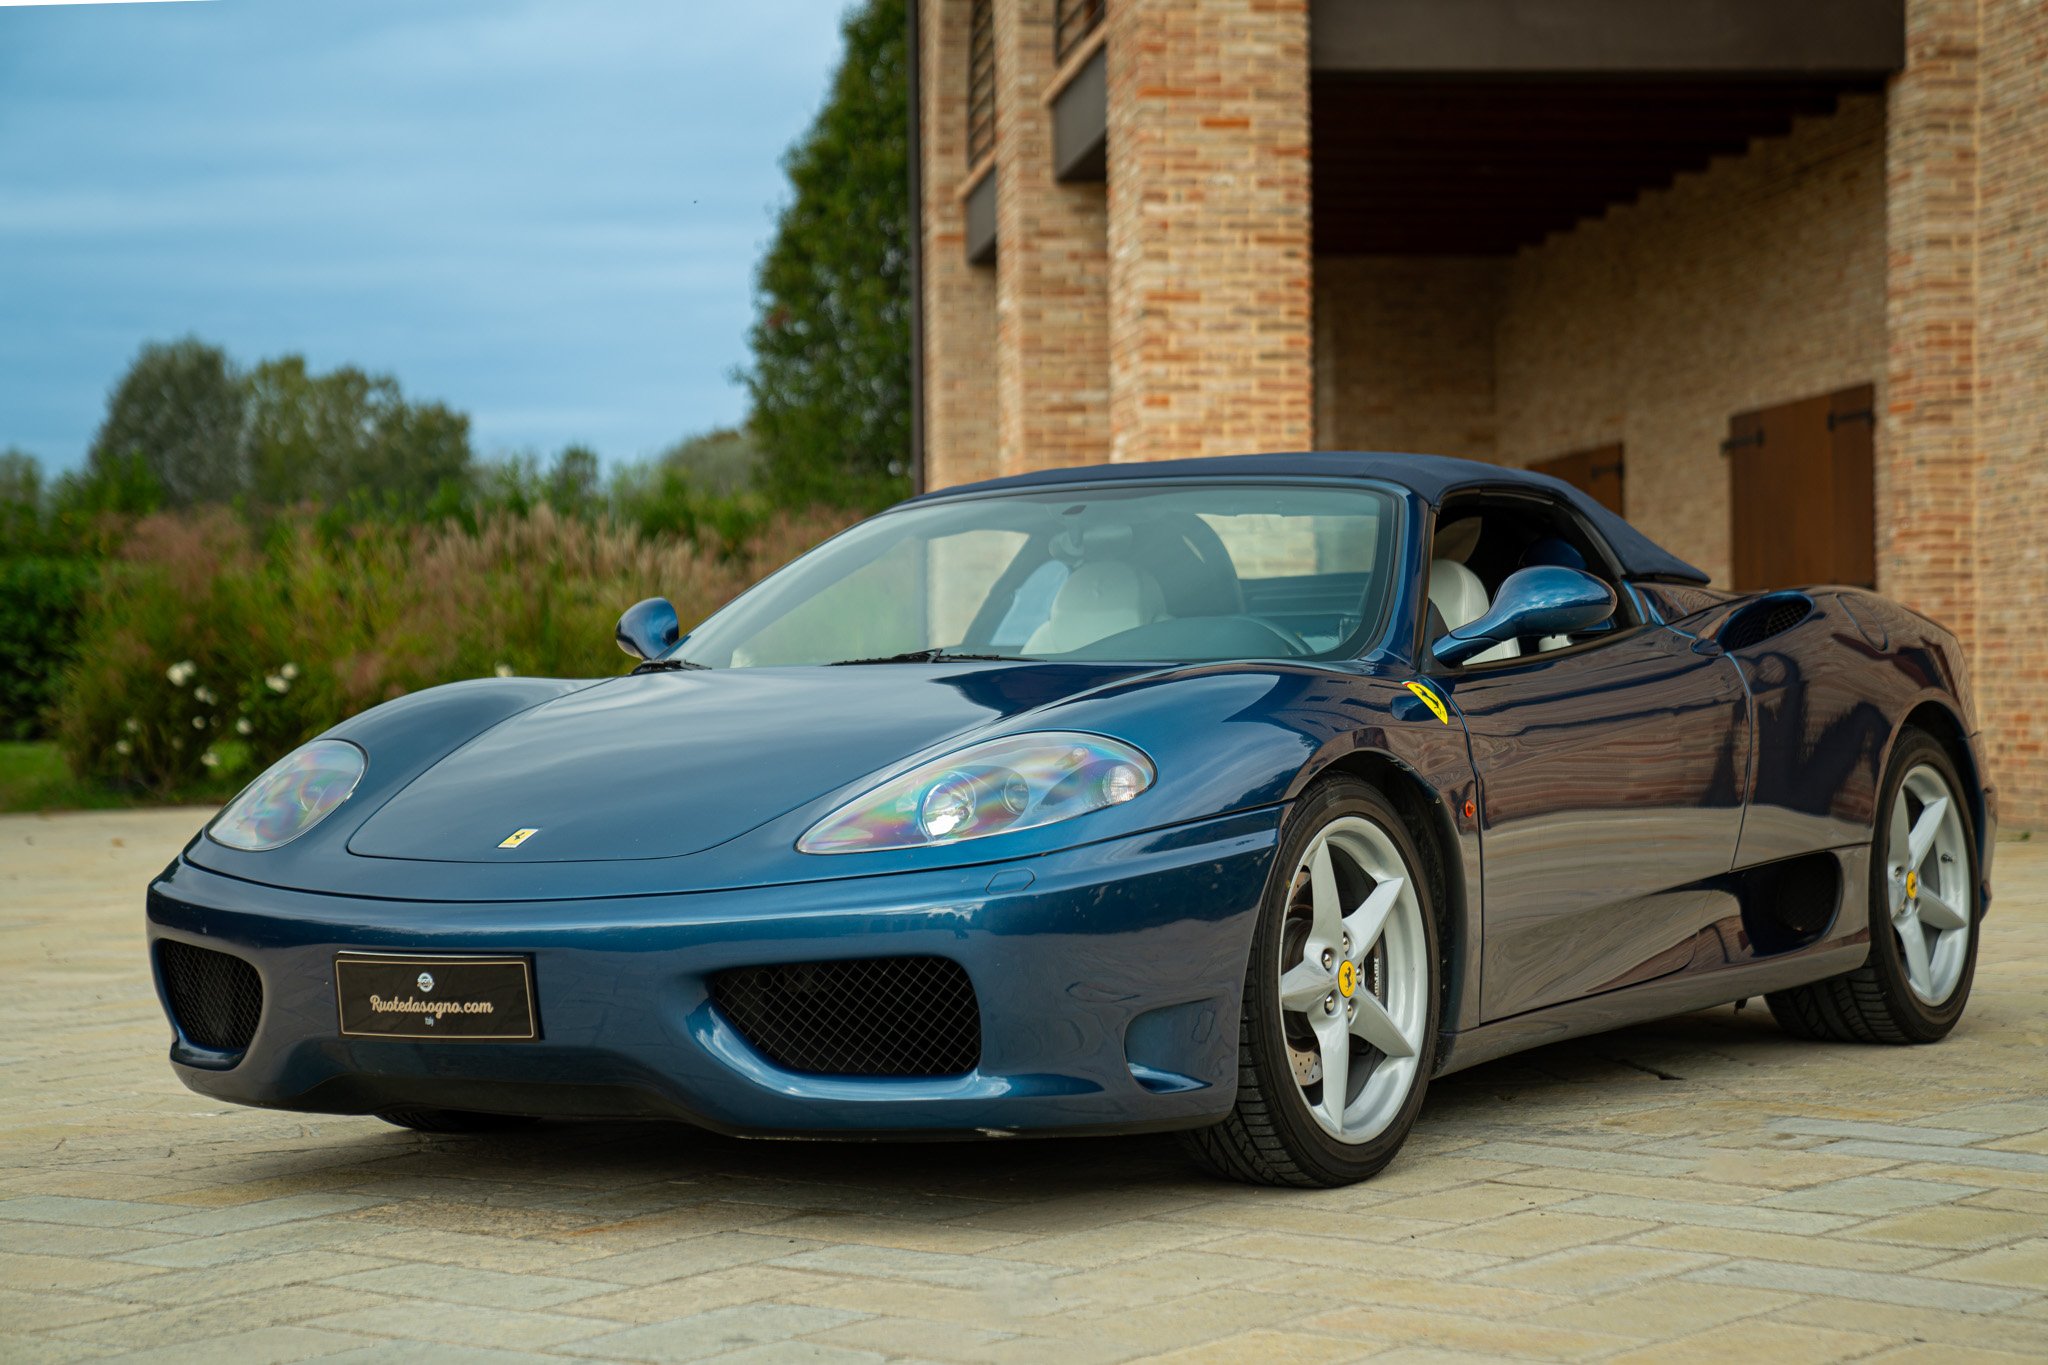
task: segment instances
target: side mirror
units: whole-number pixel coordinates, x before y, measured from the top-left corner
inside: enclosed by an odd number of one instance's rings
[[[1517,570],[1504,581],[1489,612],[1435,641],[1431,651],[1437,660],[1455,667],[1498,644],[1523,637],[1570,634],[1588,630],[1611,618],[1616,606],[1615,592],[1604,582],[1583,570],[1546,565]]]
[[[655,659],[675,646],[680,638],[680,624],[676,608],[664,597],[654,597],[640,601],[622,614],[616,627],[615,638],[621,649],[628,654],[644,661]]]

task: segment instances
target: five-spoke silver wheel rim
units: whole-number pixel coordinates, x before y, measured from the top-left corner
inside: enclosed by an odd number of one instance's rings
[[[1961,814],[1946,779],[1933,766],[1922,764],[1908,771],[1893,802],[1887,839],[1886,897],[1912,994],[1927,1005],[1941,1005],[1954,993],[1960,981],[1968,954],[1973,896],[1970,884],[1970,863]]]
[[[1410,868],[1390,834],[1368,819],[1352,816],[1338,818],[1319,830],[1294,874],[1280,940],[1278,978],[1283,1028],[1295,1083],[1314,1120],[1338,1141],[1355,1144],[1371,1140],[1392,1125],[1413,1088],[1428,1017],[1431,972],[1421,910]]]

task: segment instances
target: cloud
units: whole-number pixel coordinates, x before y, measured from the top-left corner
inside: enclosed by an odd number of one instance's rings
[[[60,466],[78,461],[99,419],[99,398],[142,341],[197,332],[248,361],[285,351],[395,373],[409,390],[472,411],[480,448],[552,447],[580,439],[622,458],[739,415],[744,402],[729,373],[744,360],[753,267],[783,193],[778,158],[820,105],[837,52],[842,6],[832,0],[753,0],[742,6],[643,0],[225,0],[212,4],[0,10],[0,350],[0,446],[18,442]]]

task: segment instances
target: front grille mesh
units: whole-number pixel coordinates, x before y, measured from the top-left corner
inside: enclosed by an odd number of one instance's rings
[[[973,1070],[981,1056],[981,1028],[978,1001],[966,971],[953,961],[936,957],[905,957],[792,964],[736,969],[717,974],[710,985],[714,1001],[751,1044],[773,1062],[789,1070],[817,1074],[902,1077],[954,1075]]]
[[[246,1050],[252,1040],[262,1009],[262,986],[253,966],[238,957],[167,938],[157,945],[159,967],[175,1024],[189,1041],[199,1046],[220,1051]]]

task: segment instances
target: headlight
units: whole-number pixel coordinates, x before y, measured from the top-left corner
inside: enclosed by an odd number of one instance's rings
[[[317,740],[302,746],[271,767],[240,793],[208,827],[209,837],[232,848],[261,852],[279,847],[305,833],[350,797],[366,768],[365,754],[353,744],[335,740]]]
[[[1154,783],[1154,766],[1142,752],[1123,742],[1080,733],[1044,732],[986,741],[911,770],[834,811],[799,839],[798,849],[811,853],[844,853],[945,844],[1043,826],[1133,799]]]

